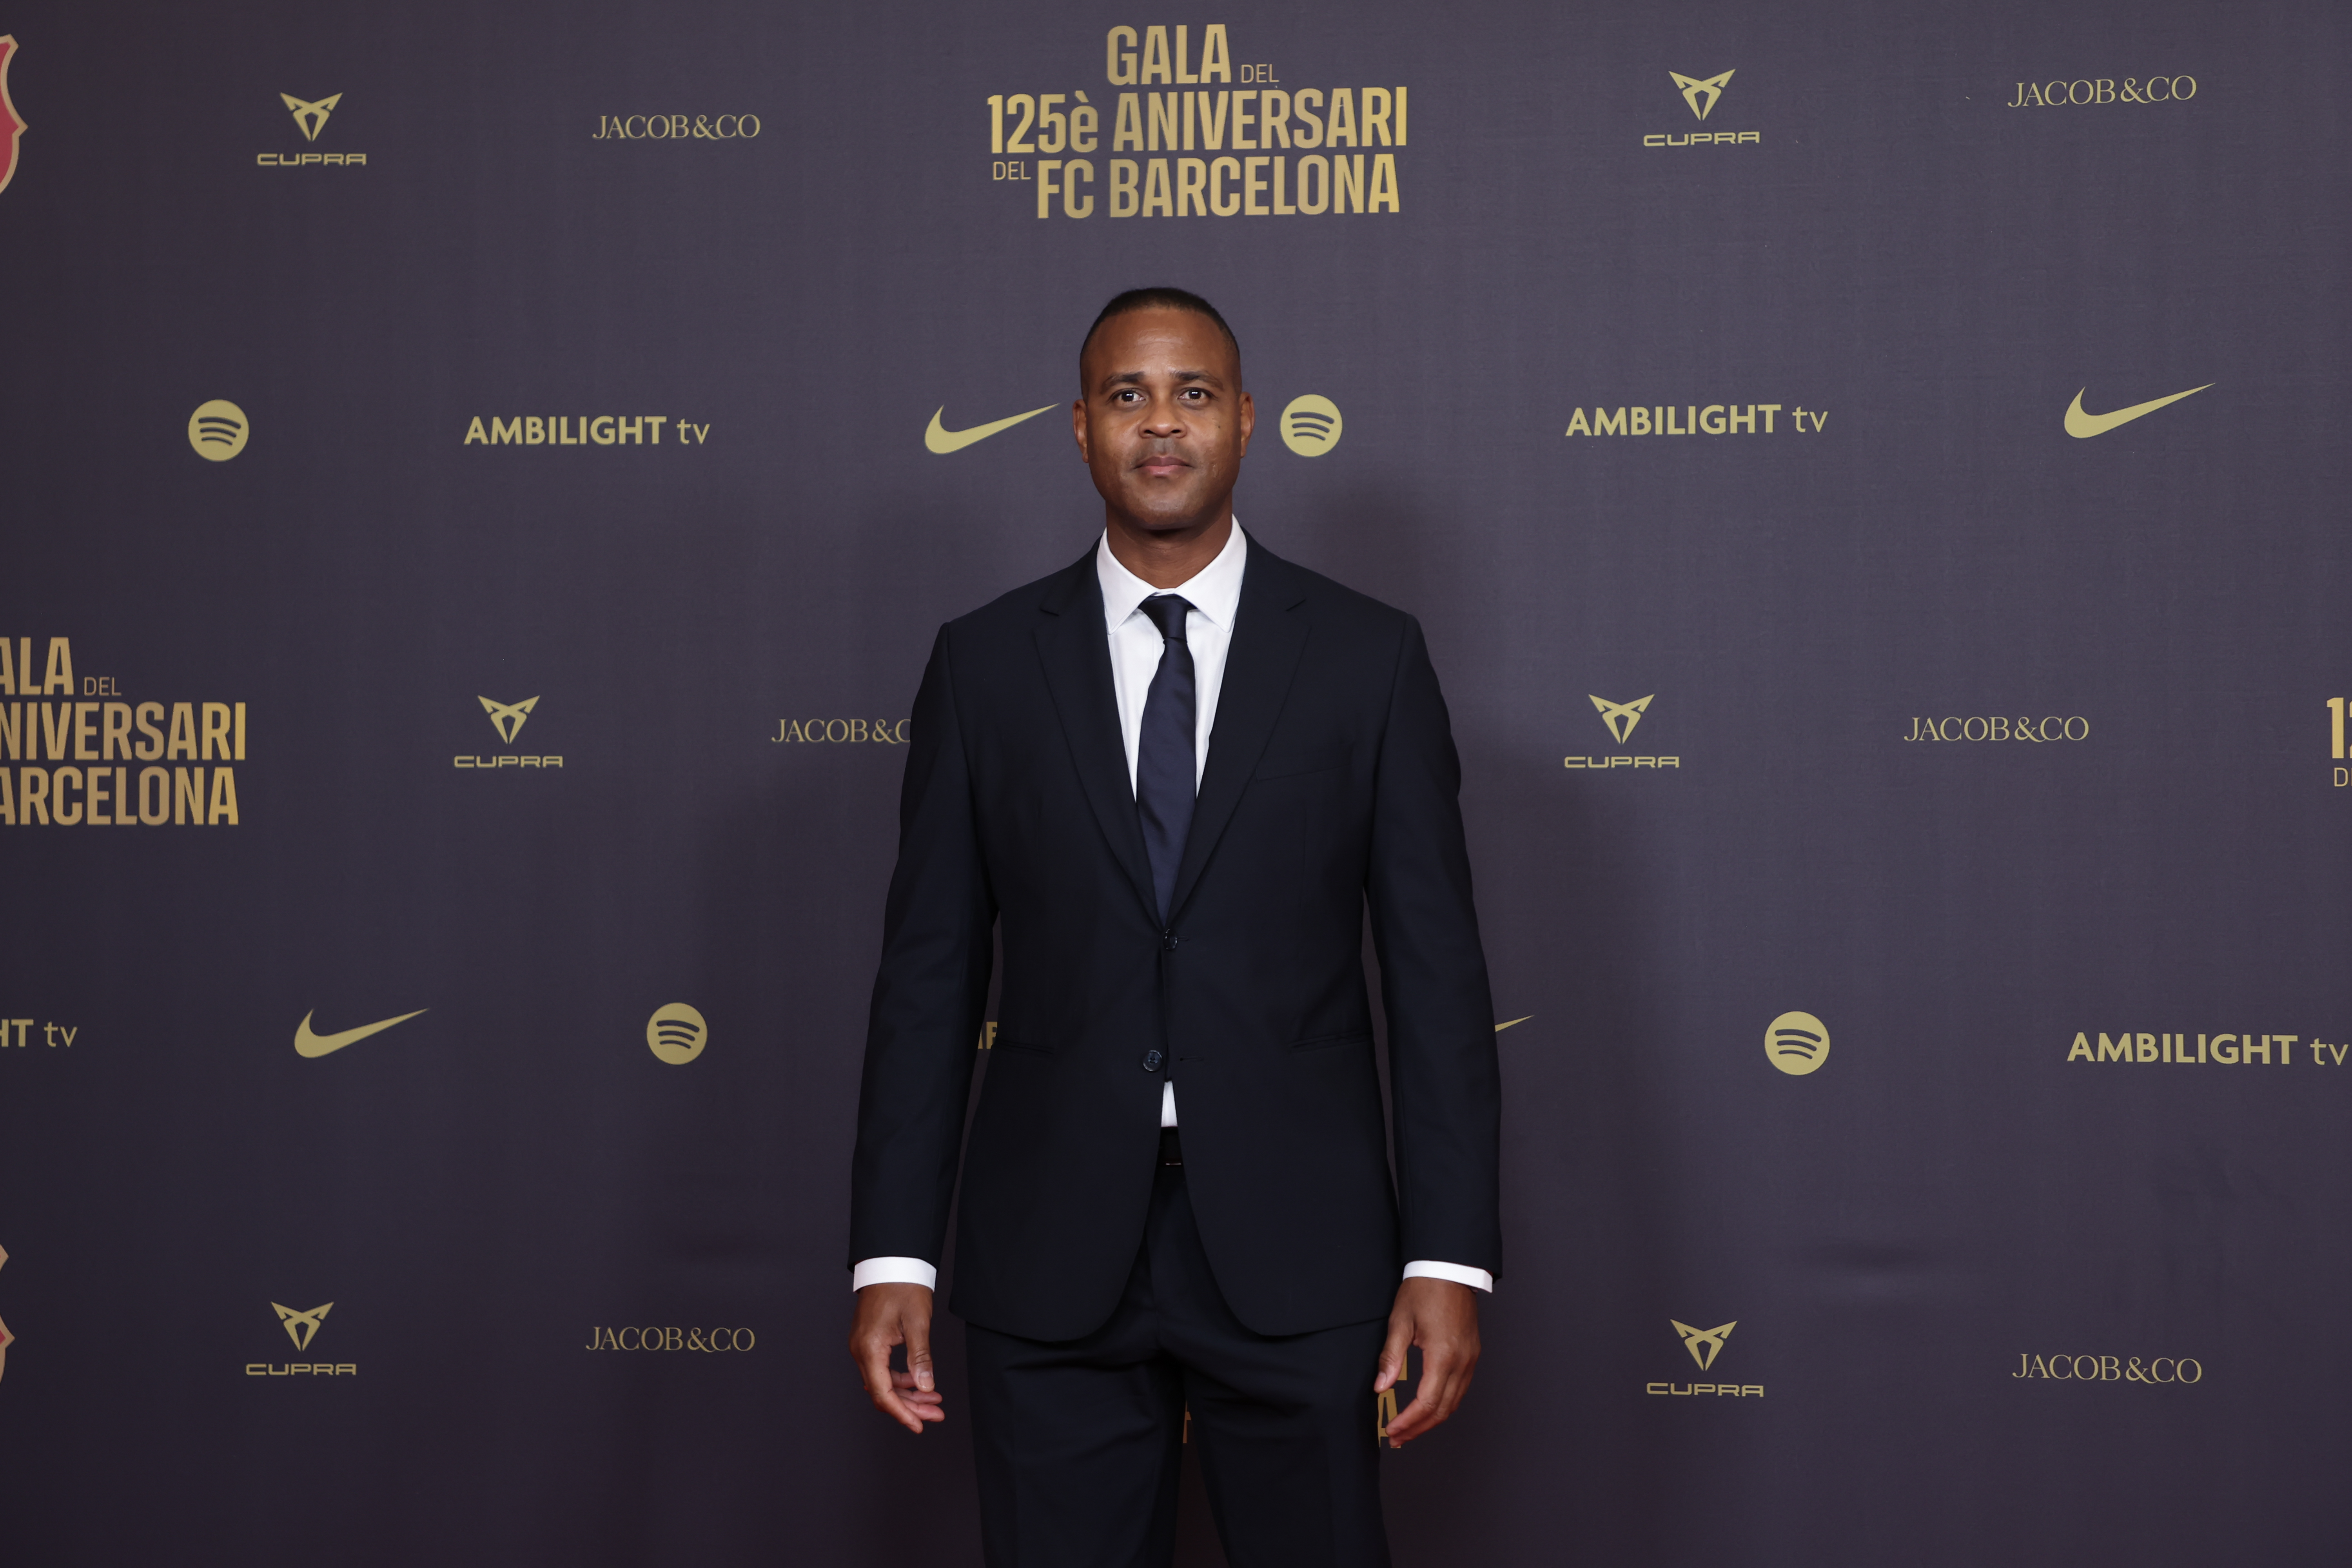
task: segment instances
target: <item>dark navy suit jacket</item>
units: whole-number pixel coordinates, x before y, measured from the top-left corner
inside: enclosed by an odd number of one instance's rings
[[[941,628],[913,710],[898,848],[871,1009],[853,1171],[850,1258],[908,1255],[938,1263],[962,1163],[952,1310],[971,1322],[1034,1340],[1082,1338],[1108,1320],[1138,1254],[1157,1166],[1162,1082],[1171,1072],[1180,1088],[1186,1185],[1218,1286],[1243,1323],[1263,1334],[1292,1334],[1386,1316],[1407,1258],[1500,1270],[1497,1181],[1499,1092],[1494,1021],[1457,801],[1459,768],[1445,708],[1416,621],[1277,557],[1253,537],[1201,788],[1168,921],[1159,918],[1122,742],[1094,553]],[[1368,903],[1388,1023],[1395,1163],[1392,1182],[1361,951]],[[993,954],[992,930],[1003,950],[999,1027],[966,1146],[965,1114]]]

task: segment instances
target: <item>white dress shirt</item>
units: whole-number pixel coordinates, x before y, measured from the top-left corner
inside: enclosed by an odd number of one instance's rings
[[[1113,555],[1105,532],[1095,555],[1131,795],[1135,785],[1141,725],[1150,687],[1163,655],[1164,644],[1156,624],[1139,607],[1145,598],[1165,591],[1187,599],[1186,640],[1193,660],[1196,700],[1196,791],[1204,770],[1244,577],[1247,545],[1237,521],[1223,549],[1208,565],[1175,589],[1160,590],[1129,572]],[[916,1258],[877,1258],[857,1263],[853,1272],[853,1289],[885,1281],[935,1285],[936,1268]],[[1403,1278],[1434,1277],[1492,1291],[1492,1276],[1487,1270],[1418,1259],[1405,1265]],[[1178,1126],[1173,1077],[1164,1081],[1160,1122],[1164,1129]]]

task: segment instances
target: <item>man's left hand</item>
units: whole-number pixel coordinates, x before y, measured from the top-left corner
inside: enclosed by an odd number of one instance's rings
[[[1404,1279],[1397,1294],[1373,1388],[1376,1394],[1392,1387],[1405,1371],[1407,1347],[1418,1344],[1423,1352],[1423,1374],[1416,1396],[1388,1425],[1388,1437],[1393,1448],[1425,1434],[1452,1416],[1469,1387],[1480,1353],[1476,1291],[1467,1286],[1431,1277]]]

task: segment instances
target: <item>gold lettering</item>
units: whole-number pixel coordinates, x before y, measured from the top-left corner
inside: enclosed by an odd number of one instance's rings
[[[1288,93],[1277,89],[1267,89],[1261,91],[1260,139],[1263,145],[1270,150],[1277,146],[1287,149],[1292,145],[1288,125],[1290,97]]]
[[[1321,109],[1324,97],[1320,89],[1301,89],[1292,96],[1293,111],[1297,119],[1298,126],[1294,145],[1300,150],[1309,150],[1323,144],[1324,128],[1322,121],[1309,108],[1310,100],[1314,109]]]
[[[139,780],[137,806],[140,823],[148,826],[163,826],[170,821],[170,778],[166,770],[159,766],[150,766],[142,770]]]
[[[1363,154],[1358,153],[1344,157],[1334,155],[1332,159],[1335,184],[1332,209],[1335,214],[1344,211],[1361,213],[1365,210]]]
[[[1202,59],[1198,79],[1204,83],[1213,78],[1231,84],[1232,73],[1225,25],[1213,24],[1205,26],[1202,43]]]
[[[1328,159],[1323,154],[1310,154],[1300,159],[1298,176],[1299,189],[1297,205],[1300,214],[1317,216],[1326,211],[1328,205],[1330,183]],[[1313,195],[1309,195],[1310,172],[1314,176],[1312,183]]]
[[[1350,148],[1359,146],[1353,90],[1343,87],[1331,89],[1326,135],[1328,145],[1335,148],[1344,143]]]
[[[69,783],[78,792],[83,788],[83,778],[80,769],[68,766],[56,769],[52,776],[52,806],[56,822],[59,825],[68,826],[79,824],[83,817],[83,805],[79,800],[69,805],[65,797],[65,792]]]
[[[1190,95],[1197,100],[1202,147],[1209,151],[1223,151],[1231,93],[1222,91],[1215,94],[1215,112],[1213,118],[1210,110],[1210,94],[1204,92]]]
[[[226,766],[214,769],[207,824],[216,825],[224,821],[232,826],[239,825],[238,805],[232,770]]]
[[[1218,216],[1233,216],[1240,211],[1243,196],[1238,189],[1229,193],[1224,190],[1223,181],[1229,176],[1238,181],[1242,173],[1240,161],[1228,155],[1213,160],[1210,166],[1209,209]]]
[[[1208,216],[1207,186],[1210,168],[1204,160],[1194,158],[1181,158],[1176,161],[1178,182],[1176,216]]]

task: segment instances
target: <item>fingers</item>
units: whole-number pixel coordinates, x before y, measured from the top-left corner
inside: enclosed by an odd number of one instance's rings
[[[1401,1303],[1392,1313],[1385,1341],[1378,1361],[1373,1390],[1376,1394],[1389,1390],[1404,1373],[1407,1351],[1414,1337],[1415,1322],[1412,1313]]]
[[[915,1376],[911,1373],[894,1370],[890,1374],[893,1387],[900,1402],[913,1408],[927,1420],[944,1418],[943,1394],[936,1390],[919,1390]]]
[[[907,1348],[908,1369],[914,1376],[916,1388],[928,1393],[934,1389],[934,1371],[929,1335],[929,1322],[928,1314],[902,1313]]]
[[[877,1409],[918,1435],[927,1424],[946,1418],[929,1348],[930,1292],[921,1287],[893,1285],[875,1285],[859,1291],[849,1348],[871,1402]],[[890,1366],[892,1349],[902,1343],[909,1345],[909,1370],[897,1373]]]
[[[1475,1294],[1467,1288],[1446,1281],[1418,1279],[1405,1280],[1391,1317],[1389,1347],[1396,1348],[1400,1325],[1423,1350],[1423,1374],[1414,1399],[1388,1424],[1387,1434],[1392,1448],[1424,1435],[1451,1417],[1469,1387],[1480,1352]],[[1384,1348],[1382,1364],[1384,1378],[1388,1369],[1388,1352]]]
[[[1469,1386],[1476,1358],[1475,1349],[1465,1356],[1459,1347],[1448,1344],[1433,1346],[1424,1343],[1422,1384],[1412,1401],[1389,1424],[1388,1434],[1392,1447],[1402,1447],[1405,1442],[1425,1435],[1454,1415]]]
[[[866,1333],[853,1340],[852,1352],[869,1398],[877,1408],[913,1432],[919,1433],[923,1424],[914,1409],[898,1394],[895,1386],[898,1375],[893,1373],[889,1365],[891,1349],[899,1342],[896,1334]]]

